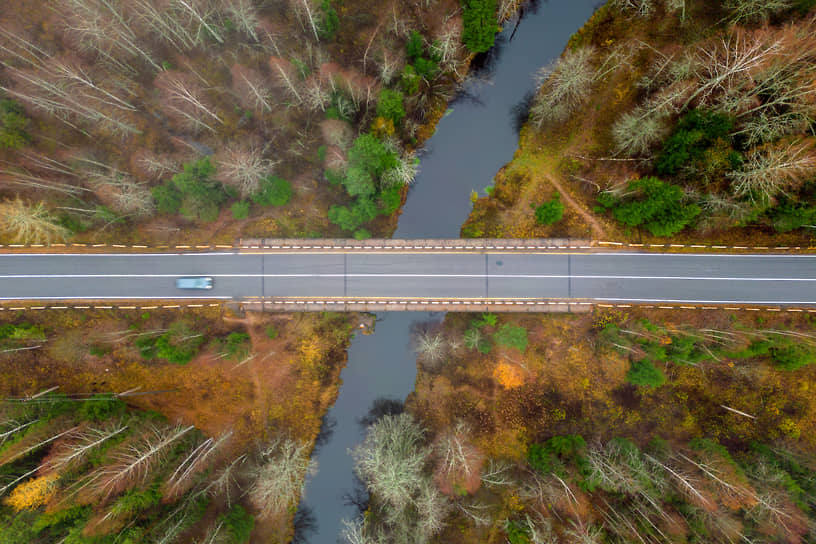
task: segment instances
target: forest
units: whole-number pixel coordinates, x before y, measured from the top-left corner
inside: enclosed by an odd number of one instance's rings
[[[388,235],[394,228],[396,212],[418,168],[415,150],[444,110],[473,53],[484,51],[493,44],[497,13],[511,14],[520,1],[506,0],[497,8],[495,0],[369,3],[350,0],[170,0],[71,0],[63,2],[8,0],[0,14],[0,243],[43,244],[74,241],[150,243],[231,242],[243,236],[315,237]]]
[[[0,313],[0,371],[3,399],[0,409],[0,543],[161,543],[180,542],[223,543],[290,542],[297,525],[310,522],[307,512],[295,518],[305,476],[316,469],[309,456],[321,430],[322,416],[334,400],[353,322],[344,314],[234,314],[215,308],[196,310],[60,310],[27,315]]]
[[[385,542],[582,543],[652,543],[811,542],[816,528],[816,460],[813,430],[816,414],[812,393],[816,380],[816,328],[812,319],[790,314],[688,310],[600,309],[585,315],[448,314],[444,321],[417,325],[413,335],[419,368],[416,387],[403,407],[397,405],[368,428],[366,440],[353,451],[356,472],[371,496],[362,519],[346,528],[347,542],[364,544]]]
[[[530,544],[557,543],[806,543],[816,538],[816,445],[813,438],[816,410],[812,396],[816,366],[816,325],[810,312],[597,307],[586,315],[448,314],[442,324],[418,324],[413,336],[419,371],[414,393],[369,427],[365,440],[354,452],[356,474],[370,494],[360,519],[346,527],[345,538],[351,544],[449,542]],[[463,237],[584,237],[625,242],[812,246],[812,205],[816,176],[814,118],[813,2],[736,0],[721,2],[617,0],[605,3],[570,41],[562,57],[542,70],[539,90],[527,100],[517,155],[496,177],[461,229]]]
[[[349,0],[68,0],[56,3],[7,0],[0,15],[0,244],[233,242],[243,236],[389,236],[418,167],[416,152],[445,111],[474,55],[488,51],[500,26],[522,3],[515,0],[427,0],[370,4]],[[361,487],[360,518],[347,522],[340,537],[350,544],[498,543],[808,543],[816,539],[816,322],[811,312],[598,308],[579,315],[448,314],[442,324],[418,324],[412,334],[419,369],[415,389],[406,402],[386,402],[351,455]],[[0,311],[0,543],[291,542],[311,520],[298,506],[326,412],[336,397],[349,342],[363,317],[355,314],[262,314],[227,306],[191,308]],[[561,58],[541,70],[539,90],[524,103],[519,149],[462,226],[462,237],[585,237],[628,242],[814,245],[816,10],[813,0],[609,0],[571,40]]]
[[[461,233],[466,237],[591,236],[596,239],[631,242],[676,242],[806,246],[813,237],[814,209],[816,90],[814,86],[814,2],[807,0],[698,2],[679,0],[613,0],[604,4],[570,42],[561,58],[540,71],[541,88],[526,104],[529,120],[522,132],[517,156],[496,177],[489,196],[479,200]]]

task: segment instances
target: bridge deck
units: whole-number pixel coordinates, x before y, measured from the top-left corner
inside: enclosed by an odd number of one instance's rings
[[[816,255],[659,254],[648,253],[515,250],[481,250],[427,253],[423,251],[392,250],[347,251],[304,249],[287,251],[168,254],[0,254],[0,300],[111,300],[200,298],[204,299],[267,300],[282,304],[337,304],[369,302],[400,309],[412,304],[478,305],[488,302],[532,303],[551,302],[679,303],[698,304],[800,306],[816,306]],[[214,288],[210,291],[184,291],[174,288],[178,276],[213,276]],[[552,311],[570,306],[536,304]]]

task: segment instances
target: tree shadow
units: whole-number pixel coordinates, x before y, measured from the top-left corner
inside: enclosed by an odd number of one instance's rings
[[[324,446],[331,440],[333,436],[338,423],[336,418],[327,413],[323,415],[321,422],[320,430],[315,440],[314,449],[312,454],[312,458],[316,458],[319,451]]]
[[[404,401],[397,399],[391,399],[382,397],[374,400],[367,414],[358,420],[359,425],[364,429],[380,420],[383,416],[390,415],[398,415],[404,412]]]
[[[364,483],[355,474],[353,478],[354,482],[352,489],[343,493],[343,504],[346,506],[350,506],[355,508],[361,517],[368,510],[370,502],[370,497],[367,489]]]
[[[301,503],[295,514],[293,523],[294,529],[294,533],[291,544],[310,544],[309,538],[317,532],[318,527],[318,523],[311,506]]]
[[[533,90],[527,92],[520,102],[514,105],[510,110],[513,127],[516,134],[520,134],[521,129],[528,120],[530,115],[530,110],[533,104],[537,92]]]

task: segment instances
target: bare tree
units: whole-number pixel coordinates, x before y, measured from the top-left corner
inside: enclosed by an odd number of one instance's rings
[[[390,85],[394,78],[401,70],[402,58],[400,55],[391,56],[389,52],[390,47],[387,45],[383,45],[381,49],[380,48],[375,56],[375,64],[378,70],[380,80],[386,85]]]
[[[249,0],[230,0],[225,3],[224,8],[231,21],[235,24],[237,30],[248,37],[253,41],[258,42],[257,28],[259,24],[259,20],[257,12],[253,3]]]
[[[203,128],[215,133],[212,125],[223,122],[213,107],[209,106],[205,101],[203,90],[189,74],[183,73],[173,73],[166,71],[158,75],[154,83],[162,92],[165,98],[164,106],[192,131],[197,132]]]
[[[588,100],[594,84],[602,79],[628,61],[629,53],[623,49],[617,49],[608,54],[599,65],[595,66],[596,51],[593,47],[587,46],[574,50],[567,50],[553,65],[539,70],[538,77],[543,84],[530,109],[530,116],[539,128],[544,124],[562,122]]]
[[[615,7],[623,11],[633,12],[641,16],[646,17],[651,16],[656,10],[656,0],[614,0],[610,3]]]
[[[161,428],[150,428],[141,437],[110,454],[113,464],[102,466],[92,474],[89,483],[93,482],[94,490],[105,498],[115,495],[135,483],[144,483],[153,470],[169,453],[169,447],[195,428],[194,426],[169,426]]]
[[[212,496],[216,496],[221,497],[226,500],[228,508],[232,507],[233,494],[240,490],[239,480],[241,471],[248,458],[247,454],[243,454],[215,473],[214,477],[205,488],[205,492]]]
[[[187,457],[182,460],[173,472],[165,481],[165,485],[168,493],[174,496],[179,496],[189,489],[193,483],[191,478],[210,467],[214,460],[213,458],[224,446],[231,438],[233,432],[227,432],[215,439],[211,438],[204,440],[193,449]],[[163,496],[168,497],[167,493]]]
[[[255,70],[237,64],[232,68],[233,88],[235,93],[242,107],[261,114],[271,112],[274,104],[272,94],[272,90],[261,73]]]
[[[81,130],[75,123],[77,119],[92,127],[100,126],[113,133],[130,134],[139,132],[132,123],[128,122],[126,115],[136,110],[131,105],[95,83],[82,72],[57,59],[54,59],[30,69],[20,69],[6,64],[7,71],[18,84],[13,88],[0,86],[0,90],[19,100],[56,117],[71,127]]]
[[[541,69],[537,75],[544,84],[530,110],[531,117],[539,128],[544,124],[564,121],[573,111],[586,102],[590,94],[595,77],[594,68],[592,64],[594,49],[590,47],[584,47],[577,50],[569,50],[552,66]]]
[[[314,111],[325,111],[331,101],[331,96],[329,91],[322,79],[316,76],[312,76],[305,81],[304,104],[310,109]]]
[[[59,5],[66,13],[65,21],[68,31],[78,37],[80,47],[85,50],[94,52],[114,65],[132,72],[135,71],[130,66],[121,62],[117,57],[137,58],[149,64],[158,71],[162,67],[153,59],[153,55],[141,44],[139,38],[134,31],[132,22],[118,0],[67,0]]]
[[[178,17],[171,5],[166,9],[161,9],[153,0],[132,0],[133,10],[141,26],[152,35],[157,37],[164,43],[180,51],[188,51],[197,46],[197,36],[191,29],[183,23],[182,17]]]
[[[298,503],[304,483],[304,478],[316,470],[316,465],[309,457],[308,447],[288,438],[278,437],[260,453],[260,463],[252,472],[253,483],[248,492],[250,502],[264,518],[279,519]]]
[[[728,174],[732,182],[732,191],[739,196],[746,196],[753,200],[769,200],[792,189],[799,187],[816,172],[816,157],[809,145],[804,145],[800,142],[794,142],[784,146],[766,145],[752,151],[742,169]]]
[[[217,176],[219,180],[238,189],[240,196],[245,198],[258,191],[259,185],[262,178],[270,174],[277,163],[263,157],[263,150],[256,147],[234,148],[227,151],[223,156],[218,158],[217,162],[219,166]]]
[[[75,467],[84,462],[89,454],[108,440],[126,431],[129,427],[120,423],[116,423],[104,428],[91,428],[78,431],[72,436],[74,440],[61,446],[56,452],[48,456],[47,468],[58,471]]]
[[[439,468],[447,479],[451,481],[462,481],[472,477],[482,457],[478,450],[472,445],[469,439],[470,429],[464,422],[458,421],[451,429],[443,434],[436,444],[436,451],[440,458]]]
[[[612,135],[617,151],[631,157],[640,156],[649,156],[654,148],[665,136],[668,130],[667,124],[668,118],[668,113],[658,110],[640,106],[631,111],[624,114],[613,124]]]
[[[304,91],[296,73],[294,66],[288,61],[282,58],[273,57],[268,61],[274,78],[278,81],[279,86],[285,90],[296,106],[301,104],[304,100],[303,93]]]
[[[197,42],[201,44],[205,43],[207,38],[210,37],[220,43],[224,43],[224,38],[221,33],[220,28],[223,26],[220,21],[216,20],[219,13],[207,0],[171,0],[171,5],[177,17],[186,17],[186,24],[196,29]]]
[[[319,29],[322,23],[319,17],[316,7],[312,4],[312,0],[290,0],[290,4],[298,19],[303,29],[307,31],[310,30],[314,37],[315,41],[319,41]]]
[[[501,487],[513,485],[515,481],[510,473],[511,465],[505,462],[497,461],[491,458],[487,461],[487,465],[481,474],[481,480],[482,484],[491,487]]]
[[[791,9],[795,6],[794,0],[725,0],[724,7],[731,12],[731,19],[736,22],[767,22],[772,15]]]
[[[414,524],[415,530],[414,540],[418,542],[428,542],[433,535],[438,533],[444,526],[445,519],[450,511],[450,505],[447,500],[430,481],[426,480],[420,486],[416,497],[414,501],[416,512]]]
[[[408,185],[412,183],[418,173],[420,160],[416,157],[414,152],[408,152],[397,156],[397,163],[395,167],[390,169],[384,173],[381,179],[382,183],[388,186],[397,186]]]
[[[396,415],[386,415],[369,427],[365,440],[353,450],[352,455],[354,459],[356,472],[366,484],[372,494],[387,505],[391,511],[404,510],[412,501],[424,478],[423,472],[428,452],[422,444],[424,431],[408,413]]]
[[[752,72],[762,67],[781,51],[782,43],[780,39],[768,43],[761,36],[753,36],[737,31],[717,41],[712,42],[698,49],[696,68],[694,75],[698,81],[698,88],[686,99],[685,107],[695,103],[709,105],[730,96],[740,96],[740,91]]]
[[[420,361],[427,367],[434,369],[438,367],[445,359],[447,355],[447,343],[444,334],[438,330],[433,330],[426,329],[418,331],[413,337],[414,348]]]
[[[153,179],[159,179],[168,175],[178,173],[181,169],[179,162],[172,157],[166,156],[155,155],[151,153],[146,153],[138,158],[135,162],[149,176]]]
[[[65,228],[57,224],[42,202],[32,205],[28,205],[19,198],[0,202],[0,229],[5,235],[10,237],[13,243],[37,244],[64,240],[69,234]]]

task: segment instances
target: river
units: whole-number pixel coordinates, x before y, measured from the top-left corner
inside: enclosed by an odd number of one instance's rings
[[[419,173],[402,212],[394,238],[457,238],[471,207],[469,192],[491,186],[494,174],[513,157],[518,141],[518,116],[529,94],[536,88],[535,73],[560,55],[570,35],[583,25],[597,7],[597,0],[552,0],[529,4],[520,22],[514,20],[506,22],[494,48],[475,62],[475,67],[422,151]],[[360,512],[354,501],[355,483],[349,450],[361,441],[366,427],[361,422],[373,409],[394,408],[412,391],[416,377],[416,357],[410,346],[412,325],[418,322],[443,319],[443,314],[396,312],[378,314],[374,335],[356,335],[348,352],[348,363],[341,375],[342,385],[336,402],[324,419],[324,435],[313,455],[318,464],[318,473],[308,480],[296,521],[298,526],[296,541],[312,544],[336,544],[342,526],[341,519],[354,519]],[[391,399],[396,403],[382,403],[380,399]]]

